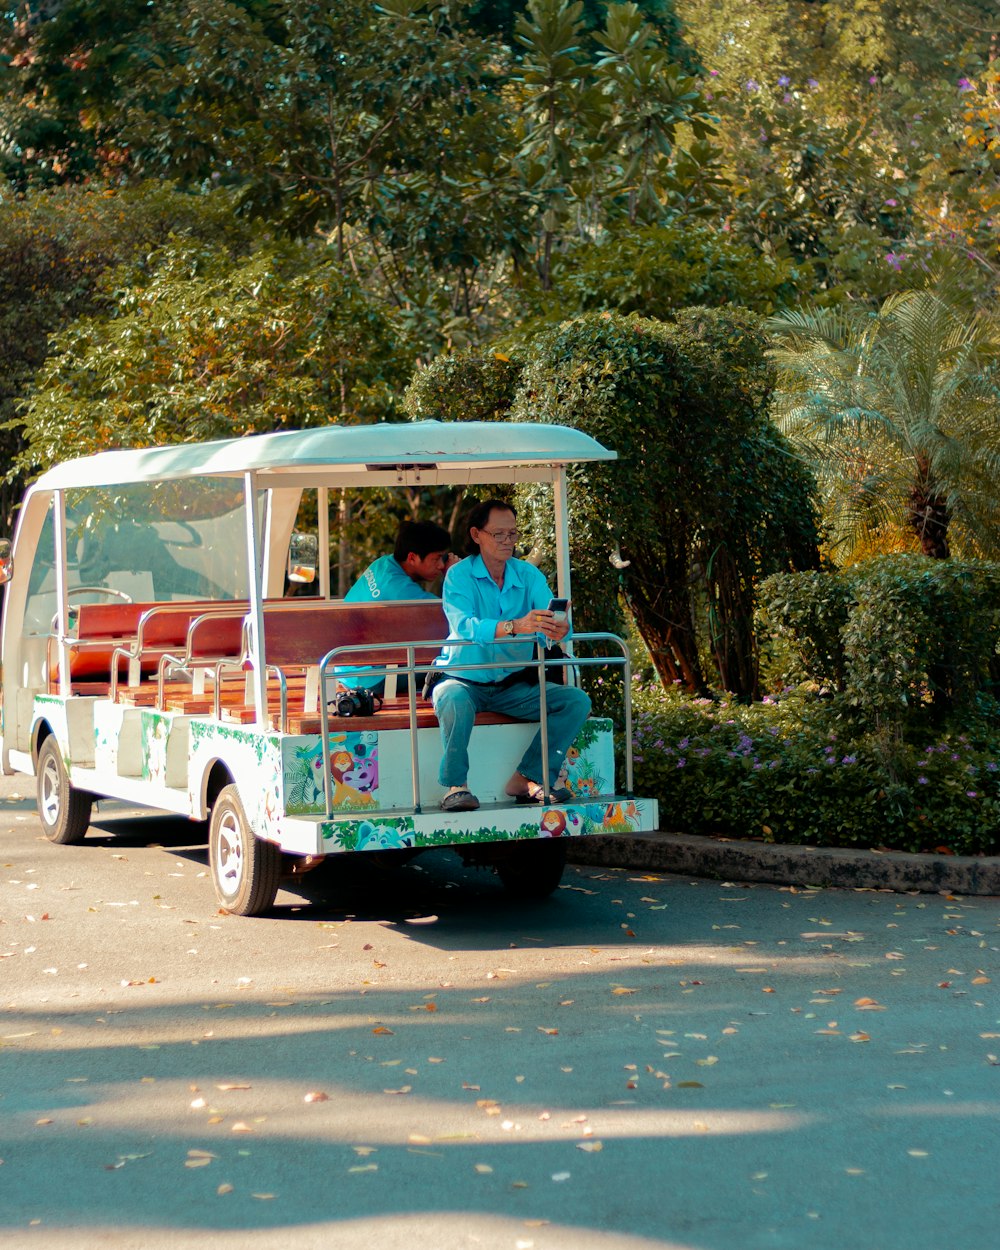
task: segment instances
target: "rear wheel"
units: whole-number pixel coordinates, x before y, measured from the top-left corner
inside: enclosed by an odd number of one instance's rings
[[[36,767],[37,806],[44,834],[47,839],[58,844],[77,844],[83,841],[90,824],[94,796],[88,792],[76,789],[70,784],[57,739],[50,733],[43,741],[39,750]]]
[[[256,838],[248,824],[236,786],[230,783],[221,790],[213,805],[209,828],[209,861],[213,883],[218,900],[227,911],[242,916],[257,916],[268,910],[276,897],[281,869],[281,853],[275,844]]]
[[[515,898],[527,900],[539,900],[549,897],[560,884],[566,861],[566,845],[561,839],[541,839],[530,841],[520,841],[504,844],[498,849],[494,862],[495,869],[507,892]]]

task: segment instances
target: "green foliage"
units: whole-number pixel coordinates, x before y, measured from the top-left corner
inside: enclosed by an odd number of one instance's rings
[[[557,262],[555,290],[546,293],[526,282],[518,300],[527,315],[539,321],[561,320],[586,312],[607,310],[666,320],[685,306],[723,307],[734,304],[764,314],[794,302],[800,289],[809,289],[809,271],[788,260],[764,254],[706,223],[693,221],[682,226],[614,226],[596,242],[582,244],[567,251]]]
[[[143,446],[151,443],[198,440],[381,416],[391,408],[391,394],[409,363],[387,318],[339,267],[324,244],[261,245],[249,258],[234,258],[210,249],[169,242],[138,270],[120,271],[117,277],[129,284],[117,293],[116,317],[81,317],[58,336],[22,414],[29,446],[16,463],[22,471],[111,446]]]
[[[815,558],[816,531],[810,484],[765,416],[772,378],[758,321],[751,314],[692,308],[672,324],[608,314],[590,315],[540,333],[526,345],[524,371],[511,413],[513,419],[548,421],[576,426],[618,452],[618,461],[575,471],[569,484],[574,528],[571,541],[577,591],[577,628],[621,629],[619,594],[627,601],[658,673],[667,684],[679,680],[695,691],[706,686],[699,653],[699,616],[723,684],[746,695],[756,689],[756,651],[752,628],[754,585],[760,577],[792,563],[807,564]],[[542,514],[546,505],[529,491],[527,505],[535,517],[536,532],[551,532]]]
[[[657,688],[636,689],[634,735],[636,792],[658,797],[664,826],[682,832],[761,838],[771,842],[884,848],[920,852],[944,848],[956,854],[1000,854],[1000,741],[995,714],[906,740],[888,741],[883,734],[848,728],[830,703],[801,693],[748,706],[725,701],[695,700]]]
[[[910,709],[917,712],[924,708],[970,715],[989,682],[989,672],[1000,645],[1000,565],[934,561],[918,557],[892,556],[866,562],[851,573],[856,603],[843,630],[845,660],[849,677],[846,688],[847,699],[870,721],[901,721]]]
[[[1000,527],[996,506],[996,484],[1000,470],[1000,381],[986,363],[996,358],[999,328],[990,318],[965,311],[943,284],[941,289],[904,292],[888,298],[877,314],[848,309],[788,313],[767,323],[780,341],[773,354],[782,378],[777,407],[785,431],[814,468],[823,488],[835,554],[847,560],[884,545],[917,544],[926,555],[947,556],[953,547],[961,555],[994,557],[1000,553]]]
[[[843,697],[830,704],[868,728],[892,726],[897,731],[925,723],[939,723],[944,715],[972,717],[995,690],[1000,644],[1000,565],[901,555],[874,558],[845,571],[778,575],[767,580],[760,589],[766,627],[790,641],[798,663],[782,675],[789,681],[806,681],[835,688]]]
[[[772,638],[786,639],[790,642],[792,663],[779,674],[784,683],[812,682],[843,692],[847,681],[843,633],[855,601],[850,578],[827,569],[775,574],[764,580],[759,587],[759,617],[761,632]]]
[[[412,419],[489,421],[505,419],[510,409],[520,377],[521,369],[517,354],[508,355],[498,350],[487,356],[469,353],[437,356],[428,366],[419,368],[411,380],[403,398],[403,408]]]
[[[50,339],[80,316],[108,316],[116,303],[115,283],[106,276],[121,265],[134,266],[141,272],[151,251],[169,237],[202,246],[210,238],[221,251],[239,256],[249,248],[247,225],[234,218],[232,201],[225,193],[207,197],[182,194],[168,184],[137,185],[116,194],[71,186],[28,192],[24,196],[0,201],[0,451],[9,474],[0,489],[0,529],[9,532],[14,504],[20,494],[20,483],[9,471],[25,449],[19,426],[10,424],[50,351]]]

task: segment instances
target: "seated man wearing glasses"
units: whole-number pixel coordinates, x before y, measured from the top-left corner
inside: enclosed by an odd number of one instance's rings
[[[536,668],[524,668],[534,658],[539,635],[552,644],[565,638],[570,628],[566,618],[557,619],[548,608],[552,593],[538,568],[513,556],[518,535],[514,508],[492,498],[476,506],[469,519],[468,557],[449,569],[443,588],[443,604],[450,628],[449,640],[466,640],[475,645],[445,647],[436,663],[446,674],[434,684],[432,698],[442,733],[444,750],[438,778],[446,790],[441,807],[447,811],[465,811],[479,808],[479,799],[468,790],[469,743],[477,712],[491,710],[528,722],[540,718],[540,700]],[[554,787],[567,751],[590,714],[590,698],[578,687],[546,682],[548,744],[547,779],[541,755],[540,731],[536,733],[505,787],[507,795],[520,802],[542,802],[546,780]],[[565,801],[570,793],[552,789],[555,801]],[[489,668],[471,668],[482,663]]]

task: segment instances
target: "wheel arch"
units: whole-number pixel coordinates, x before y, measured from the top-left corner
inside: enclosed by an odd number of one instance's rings
[[[215,758],[206,769],[203,776],[200,791],[200,818],[204,819],[208,818],[218,796],[227,785],[236,784],[231,770],[223,760]]]
[[[38,756],[42,745],[46,738],[55,734],[55,730],[48,720],[44,718],[39,718],[32,728],[30,742],[32,762],[37,771]]]

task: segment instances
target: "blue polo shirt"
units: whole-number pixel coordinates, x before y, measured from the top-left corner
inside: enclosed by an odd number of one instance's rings
[[[344,602],[374,602],[437,598],[408,575],[390,553],[374,561],[344,596]],[[335,670],[335,677],[346,686],[361,687],[380,693],[384,686],[385,677],[372,675],[356,676],[358,668],[350,666],[338,666]]]
[[[388,554],[375,560],[344,596],[344,602],[394,601],[435,597],[407,574],[392,555]]]
[[[506,562],[503,588],[497,587],[481,556],[476,554],[452,566],[446,574],[443,591],[443,604],[450,628],[449,639],[469,640],[473,645],[444,649],[435,664],[447,667],[450,673],[470,681],[483,682],[500,680],[511,672],[528,664],[536,657],[535,636],[520,635],[517,641],[494,641],[499,621],[521,618],[531,610],[547,608],[552,596],[544,575],[533,565],[512,557]],[[463,665],[490,663],[491,669],[465,670]]]

